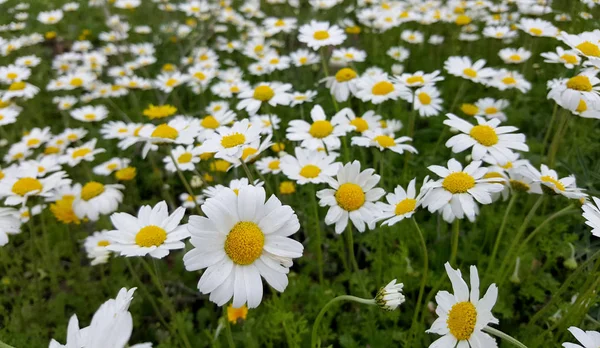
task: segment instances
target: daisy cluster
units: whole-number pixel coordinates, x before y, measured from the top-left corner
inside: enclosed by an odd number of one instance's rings
[[[580,209],[593,237],[600,237],[600,199],[593,197],[593,183],[578,186],[565,149],[566,138],[589,137],[600,115],[600,30],[589,24],[599,1],[581,0],[570,10],[549,0],[408,0],[275,0],[257,1],[94,0],[35,4],[0,0],[0,9],[12,20],[0,27],[0,247],[11,252],[30,251],[31,270],[84,268],[78,254],[85,254],[95,281],[125,268],[142,287],[146,272],[162,299],[158,305],[146,287],[158,324],[166,329],[155,336],[159,344],[192,347],[208,337],[235,346],[231,325],[245,320],[249,311],[291,299],[278,294],[301,283],[292,293],[362,291],[366,299],[341,294],[307,320],[313,327],[310,346],[323,345],[316,332],[332,302],[347,300],[392,311],[402,306],[413,319],[393,321],[401,333],[389,341],[406,347],[497,348],[501,339],[523,348],[525,344],[494,327],[507,320],[503,328],[527,342],[536,342],[513,328],[536,325],[557,300],[544,295],[517,295],[521,257],[526,246],[551,236],[540,234],[555,220]],[[544,272],[559,297],[572,290],[578,298],[561,308],[552,324],[536,327],[544,341],[562,344],[568,329],[584,348],[599,347],[600,333],[582,330],[586,319],[595,324],[598,263],[595,243],[580,235],[567,237],[572,255],[562,264],[546,260],[546,250],[534,250],[529,272]],[[53,339],[49,347],[127,347],[135,324],[129,309],[135,289],[125,289],[99,307],[88,326],[81,329],[76,314],[69,321],[64,345]],[[64,238],[64,231],[83,238],[63,242],[76,245],[76,256],[66,262],[50,251],[49,242]],[[197,309],[199,303],[212,315],[203,335],[188,328],[186,307]],[[406,267],[406,279],[394,279],[372,296],[366,287],[382,281],[387,264]],[[481,280],[489,287],[481,297],[478,266],[469,266],[469,286],[460,271],[465,261],[488,267]],[[383,241],[409,224],[418,240],[413,251],[409,239]],[[577,291],[565,269],[589,276]],[[175,304],[172,293],[181,291],[194,299]],[[447,278],[431,279],[446,272],[454,294],[442,289]],[[508,316],[518,306],[527,306],[527,316]],[[566,203],[566,207],[539,221],[537,216]],[[174,284],[164,284],[159,271],[166,268]],[[56,270],[51,270],[52,291],[59,292]],[[283,323],[288,344],[309,334],[290,335]],[[90,14],[94,32],[79,22]],[[536,119],[524,119],[521,114],[537,108]],[[418,260],[422,273],[414,272],[409,259]],[[498,318],[492,312],[497,301],[503,301]],[[373,326],[389,325],[369,314]],[[221,320],[213,305],[227,307]],[[284,344],[277,338],[257,345]],[[485,229],[485,241],[478,240],[478,229]],[[512,208],[527,211],[522,219]],[[360,343],[377,345],[375,337]],[[313,295],[294,300],[312,302]],[[151,342],[129,347],[152,347]]]

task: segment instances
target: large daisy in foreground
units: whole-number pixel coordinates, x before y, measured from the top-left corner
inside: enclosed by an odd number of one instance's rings
[[[261,276],[277,291],[283,292],[288,284],[287,274],[293,263],[291,259],[301,257],[304,245],[288,237],[298,231],[300,227],[299,220],[290,206],[282,205],[278,198],[273,195],[265,202],[266,194],[263,187],[246,186],[239,189],[237,193],[228,188],[222,189],[218,196],[208,199],[202,207],[205,216],[190,216],[188,229],[192,236],[190,240],[194,248],[184,255],[184,265],[189,272],[207,268],[198,282],[198,289],[204,294],[210,294],[209,300],[222,307],[233,297],[233,307],[238,308],[246,304],[250,308],[255,308],[262,302],[263,288]]]

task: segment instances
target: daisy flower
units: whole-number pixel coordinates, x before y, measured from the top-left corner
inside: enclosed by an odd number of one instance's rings
[[[38,21],[44,24],[55,24],[59,22],[63,17],[63,11],[59,9],[56,10],[39,12],[37,18]]]
[[[47,198],[53,196],[54,189],[66,185],[70,184],[71,180],[67,178],[67,174],[63,171],[59,171],[42,178],[38,177],[37,169],[33,167],[21,168],[0,180],[0,197],[5,197],[5,204],[11,206],[20,205],[24,205],[29,197],[36,196]]]
[[[404,73],[394,78],[403,84],[408,87],[421,87],[445,80],[443,76],[439,76],[441,71],[436,70],[431,73],[425,73],[422,71],[418,71],[414,73]]]
[[[331,188],[318,191],[316,196],[320,199],[319,204],[321,207],[330,206],[324,222],[328,225],[335,224],[335,232],[340,235],[348,224],[349,218],[359,232],[365,232],[365,223],[370,230],[376,226],[374,220],[379,211],[375,203],[378,200],[386,193],[382,188],[375,188],[380,179],[379,175],[374,174],[375,170],[370,168],[360,172],[360,161],[355,161],[345,165],[339,169],[336,179],[327,180]]]
[[[516,71],[512,71],[505,69],[498,69],[487,83],[490,86],[497,88],[500,90],[514,89],[513,88],[517,89],[523,93],[527,93],[531,88],[531,83],[526,80],[522,74]]]
[[[566,44],[576,51],[581,55],[591,60],[600,60],[600,33],[596,30],[592,32],[584,32],[576,35],[565,33],[567,32],[561,32],[560,39]]]
[[[293,107],[297,105],[301,105],[301,104],[313,102],[314,99],[317,95],[317,91],[308,90],[304,92],[294,92],[292,93],[290,106]]]
[[[362,133],[368,130],[375,131],[379,131],[381,128],[381,116],[376,114],[374,110],[370,110],[366,112],[361,116],[357,117],[353,112],[348,112],[344,114],[340,114],[339,118],[342,124],[347,125],[353,128],[353,130],[359,133]]]
[[[203,196],[201,195],[197,195],[193,196],[187,193],[183,193],[179,195],[179,199],[181,202],[181,206],[187,209],[195,208],[197,204],[198,205],[201,205],[204,201]]]
[[[533,19],[529,18],[522,18],[516,26],[519,29],[532,36],[541,37],[556,37],[558,33],[558,29],[550,22],[537,18]]]
[[[506,114],[502,111],[509,106],[509,102],[504,99],[500,99],[496,100],[492,98],[481,98],[475,102],[475,105],[478,109],[477,116],[484,116],[489,119],[496,118],[503,122],[507,120]]]
[[[288,92],[292,89],[292,84],[286,84],[275,82],[265,82],[259,84],[253,89],[248,89],[240,93],[237,97],[242,100],[237,105],[237,110],[246,110],[248,114],[253,115],[257,113],[263,103],[267,103],[273,107],[280,105],[289,105],[291,96]]]
[[[386,54],[396,61],[401,62],[405,61],[409,57],[410,53],[411,52],[407,49],[403,47],[399,46],[395,47],[392,47],[387,50]]]
[[[20,82],[28,79],[31,74],[31,70],[27,68],[16,65],[11,64],[4,67],[0,67],[0,81],[6,84],[11,84],[15,82]]]
[[[444,62],[444,69],[446,70],[452,75],[464,78],[472,81],[478,83],[486,84],[489,78],[493,76],[495,72],[492,68],[485,68],[486,61],[483,58],[473,63],[469,57],[451,56]]]
[[[0,109],[0,126],[2,126],[14,123],[16,121],[19,114],[19,111],[16,110],[11,108],[3,108],[5,109]]]
[[[122,169],[128,167],[131,161],[130,159],[115,157],[93,168],[93,173],[97,175],[106,176],[110,175],[114,172]]]
[[[260,139],[260,134],[261,130],[257,127],[251,127],[249,119],[243,119],[243,120],[235,122],[231,128],[227,127],[219,127],[199,148],[199,153],[215,153],[215,158],[241,158],[244,146]]]
[[[311,111],[312,125],[303,120],[293,120],[289,122],[289,126],[286,131],[288,139],[292,141],[301,141],[300,146],[306,148],[313,150],[324,148],[328,150],[332,150],[340,148],[341,144],[339,137],[344,136],[353,128],[343,124],[343,116],[349,113],[353,113],[351,109],[345,108],[341,110],[329,121],[327,119],[323,109],[320,105],[315,105]]]
[[[254,115],[250,117],[251,127],[257,127],[261,129],[261,134],[265,135],[268,134],[273,134],[273,130],[278,130],[281,119],[277,115],[273,114],[269,114],[267,115]]]
[[[70,110],[70,115],[75,119],[84,122],[95,122],[100,121],[104,119],[108,116],[108,109],[103,105],[99,105],[97,106],[86,106],[76,109]]]
[[[594,109],[596,110],[600,108],[600,79],[591,74],[581,74],[568,79],[562,79],[549,90],[548,97],[554,100],[562,107],[569,110],[581,112],[587,109]]]
[[[73,210],[79,219],[87,218],[92,221],[97,221],[100,215],[107,215],[117,210],[119,205],[123,199],[123,194],[120,190],[124,190],[124,186],[119,184],[105,185],[95,181],[90,181],[83,186],[73,202]]]
[[[232,111],[224,108],[217,110],[215,110],[210,114],[202,118],[200,122],[201,129],[197,138],[201,141],[205,141],[208,137],[214,133],[216,129],[222,126],[227,126],[233,123],[236,118],[236,114]]]
[[[186,74],[183,74],[179,72],[172,73],[162,73],[156,77],[154,83],[155,87],[166,93],[172,93],[173,89],[189,81],[190,80],[190,76]]]
[[[381,225],[391,226],[406,218],[411,218],[412,216],[420,205],[423,197],[427,191],[427,187],[428,177],[426,177],[420,191],[417,196],[416,187],[416,177],[410,181],[406,190],[399,185],[395,188],[393,193],[388,193],[386,196],[387,203],[381,202],[376,203],[380,211],[380,212],[375,220],[377,222],[384,220]]]
[[[600,209],[599,211],[600,203],[600,199],[596,198],[597,197],[592,197],[593,203],[589,202],[585,203],[582,207],[583,212],[582,216],[586,219],[586,224],[592,228],[592,234],[597,237],[600,237]]]
[[[290,58],[294,66],[298,67],[316,64],[320,62],[319,56],[315,53],[305,49],[300,49],[290,54]]]
[[[442,108],[443,99],[440,98],[440,92],[436,87],[432,85],[428,85],[415,90],[413,100],[415,110],[418,111],[420,116],[425,117],[438,116]]]
[[[498,53],[499,57],[507,64],[517,64],[527,61],[531,56],[531,52],[521,47],[516,49],[512,48],[505,48],[501,49]]]
[[[562,344],[562,347],[567,348],[594,348],[600,346],[600,332],[594,331],[585,331],[573,326],[568,329],[571,333],[577,340],[581,344],[570,343],[566,342]]]
[[[487,168],[480,168],[482,161],[473,161],[463,169],[462,165],[455,159],[448,160],[448,168],[436,165],[429,166],[428,169],[440,176],[439,180],[431,182],[428,186],[429,190],[423,198],[422,206],[428,209],[431,213],[445,209],[447,207],[452,210],[445,214],[446,221],[451,220],[455,217],[462,219],[466,216],[470,221],[474,221],[477,207],[475,201],[484,204],[488,204],[492,203],[492,193],[499,192],[504,189],[502,184],[497,183],[497,178],[487,179],[483,178],[487,172]]]
[[[534,166],[527,166],[528,172],[524,172],[524,174],[529,174],[530,178],[542,185],[542,189],[546,192],[552,193],[564,196],[571,199],[580,199],[586,197],[587,195],[581,188],[576,187],[576,177],[573,175],[560,179],[556,171],[543,164],[541,166],[541,171],[538,171]]]
[[[383,309],[388,311],[392,311],[398,308],[401,304],[405,302],[405,297],[402,293],[403,283],[397,283],[395,278],[384,287],[379,290],[375,297],[375,301],[378,306]]]
[[[110,244],[108,235],[106,229],[99,232],[95,232],[91,235],[86,238],[84,243],[84,247],[86,251],[88,259],[91,259],[91,265],[93,266],[107,263],[110,256],[110,251],[106,247]]]
[[[486,120],[478,116],[474,116],[478,124],[474,126],[470,123],[461,119],[453,114],[447,114],[448,119],[444,121],[444,125],[457,129],[462,133],[452,137],[446,142],[446,146],[452,149],[453,153],[459,153],[471,147],[472,147],[472,158],[477,161],[482,159],[488,153],[502,163],[512,159],[512,150],[530,151],[525,141],[525,135],[520,133],[512,133],[518,130],[515,126],[499,126],[501,122],[499,119]]]
[[[322,47],[327,46],[336,46],[344,42],[347,36],[341,28],[336,25],[332,25],[327,22],[322,22],[311,20],[310,24],[304,24],[299,29],[298,41],[305,43],[314,50],[317,50]]]
[[[491,38],[498,39],[502,40],[515,38],[517,35],[517,31],[513,30],[508,26],[486,26],[483,30],[483,36]]]
[[[251,184],[247,178],[242,178],[240,179],[234,179],[229,182],[228,186],[218,185],[211,187],[206,188],[203,192],[204,195],[210,198],[213,197],[217,197],[221,191],[228,188],[234,191],[234,193],[238,194],[240,189],[247,186],[253,186],[262,187],[264,183],[257,179]]]
[[[403,142],[412,141],[412,138],[405,136],[394,139],[393,136],[386,135],[379,131],[375,131],[367,130],[359,136],[352,137],[351,144],[366,147],[377,147],[381,151],[388,149],[398,154],[402,154],[406,151],[413,153],[419,153],[412,145],[403,144],[405,143]]]
[[[344,48],[334,49],[331,56],[331,62],[335,65],[347,65],[354,62],[364,62],[367,56],[366,52],[362,50],[355,49],[355,48],[350,47],[348,48]]]
[[[295,147],[295,157],[290,155],[286,155],[281,158],[280,163],[281,171],[290,179],[296,181],[299,185],[303,185],[307,183],[313,183],[315,184],[325,182],[333,176],[337,174],[341,163],[335,162],[336,156],[327,154],[321,151],[311,150]]]
[[[16,234],[20,233],[21,221],[19,218],[19,212],[12,208],[4,208],[0,207],[0,246],[3,246],[7,244],[9,240],[8,235],[11,234]]]
[[[158,145],[165,144],[177,144],[188,145],[193,144],[196,137],[198,136],[200,128],[196,122],[183,118],[177,118],[157,126],[150,124],[146,124],[138,130],[139,137],[136,137],[134,132],[133,137],[129,137],[130,141],[123,141],[119,143],[119,147],[126,148],[139,141],[146,142],[142,151],[142,158],[145,158],[149,151],[158,149]]]
[[[105,149],[95,148],[97,139],[93,139],[83,144],[83,145],[71,148],[68,148],[66,153],[59,158],[60,163],[68,164],[70,167],[74,167],[83,161],[90,162],[94,161],[96,154],[105,152]]]
[[[136,217],[126,213],[115,213],[111,215],[111,221],[115,229],[107,233],[109,238],[110,243],[107,247],[108,250],[117,252],[122,256],[144,256],[148,254],[152,257],[157,258],[162,258],[169,254],[170,250],[182,249],[186,246],[182,240],[190,236],[186,225],[179,225],[185,213],[185,208],[181,207],[177,208],[172,214],[169,214],[167,205],[165,201],[161,201],[153,207],[146,205],[141,207]]]
[[[289,269],[293,264],[292,259],[301,257],[303,252],[302,244],[288,237],[299,230],[300,226],[298,218],[291,207],[282,205],[278,198],[272,195],[265,203],[265,189],[258,187],[247,186],[240,189],[237,195],[232,189],[223,189],[218,197],[209,198],[201,208],[207,217],[191,216],[188,229],[191,236],[190,241],[194,248],[185,254],[183,259],[187,271],[196,271],[206,268],[198,283],[198,288],[202,294],[210,294],[210,300],[220,306],[224,305],[233,297],[233,307],[237,308],[247,304],[248,308],[256,308],[262,302],[263,292],[262,276],[276,291],[283,292],[287,286]]]
[[[467,284],[463,279],[460,270],[454,270],[447,261],[444,266],[452,284],[454,294],[444,291],[439,291],[436,296],[437,307],[436,312],[438,317],[427,332],[443,335],[429,347],[448,348],[469,346],[473,348],[479,348],[498,347],[495,339],[483,331],[488,324],[498,324],[498,320],[493,315],[491,311],[496,302],[499,290],[495,284],[490,285],[484,296],[479,299],[480,293],[479,289],[480,283],[476,266],[470,266],[470,291]]]
[[[331,95],[335,97],[338,102],[343,102],[347,100],[351,95],[355,95],[357,90],[357,84],[359,80],[356,72],[352,69],[346,67],[338,70],[334,76],[329,76],[321,80],[321,82],[325,82],[327,88],[329,88]]]
[[[2,102],[7,102],[14,98],[18,98],[29,99],[33,98],[39,91],[40,89],[33,85],[26,82],[20,81],[22,82],[15,82],[10,85],[7,90],[0,91],[0,98]]]
[[[279,158],[273,157],[266,157],[261,159],[256,162],[256,167],[260,172],[262,174],[277,174],[281,172],[281,162]]]
[[[200,162],[200,156],[202,153],[201,148],[193,145],[183,146],[179,145],[171,151],[171,155],[177,161],[177,167],[170,155],[163,159],[167,171],[173,172],[173,173],[177,171],[177,168],[182,171],[192,171],[196,169],[196,164]]]
[[[547,63],[563,64],[567,69],[573,69],[577,65],[581,65],[581,59],[578,54],[576,50],[564,50],[561,46],[556,47],[556,52],[546,52],[539,54],[544,58],[544,62]]]
[[[369,101],[374,104],[379,104],[388,100],[396,100],[400,98],[407,101],[411,100],[412,94],[409,89],[395,80],[391,80],[385,72],[380,74],[370,75],[366,74],[361,77],[359,81],[357,81],[356,85],[358,89],[355,96],[365,102]]]

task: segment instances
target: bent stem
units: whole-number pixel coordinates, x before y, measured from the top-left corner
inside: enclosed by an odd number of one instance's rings
[[[490,270],[493,269],[499,245],[503,235],[509,215],[516,201],[517,195],[515,191],[509,202],[507,207],[496,238],[490,258],[490,262],[487,269],[486,274],[490,274]]]
[[[351,301],[363,304],[370,305],[376,305],[375,299],[366,299],[353,296],[349,295],[342,295],[337,297],[336,297],[329,301],[321,310],[317,316],[313,325],[311,339],[311,347],[317,347],[317,331],[319,327],[320,323],[324,316],[327,310],[334,304],[341,301]]]
[[[0,348],[16,348],[12,346],[7,344],[2,341],[0,341]]]
[[[362,277],[360,277],[360,270],[355,257],[354,252],[353,232],[352,229],[351,221],[349,221],[347,226],[346,235],[347,244],[350,263],[354,269],[354,271],[358,276],[359,283],[362,290],[368,296],[368,292],[363,282]],[[349,271],[349,282],[352,275]]]
[[[487,326],[483,328],[485,332],[492,335],[507,341],[514,345],[515,346],[521,348],[528,348],[524,344],[519,341],[511,336],[499,330]]]
[[[323,258],[321,246],[321,232],[319,214],[316,198],[315,186],[312,184],[310,193],[314,212],[315,221],[316,237],[317,256],[318,270],[319,284],[322,285],[323,283]]]
[[[453,224],[452,239],[452,246],[450,259],[450,263],[453,267],[457,267],[456,262],[459,238],[460,226],[460,220],[456,219]]]
[[[196,211],[199,215],[203,215],[203,214],[197,202],[196,197],[191,187],[191,186],[180,169],[175,158],[173,154],[172,149],[169,149],[169,155],[172,160],[175,167],[178,175],[186,190],[188,194],[192,196],[195,206]]]
[[[415,310],[413,316],[411,328],[411,333],[415,326],[420,312],[421,304],[424,293],[426,283],[428,275],[428,270],[429,264],[428,255],[426,242],[422,232],[416,220],[413,215],[412,219],[411,219],[418,233],[419,238],[422,250],[423,258],[423,273],[420,285],[420,287]]]
[[[252,183],[253,185],[254,181],[253,177],[248,167],[247,166],[246,162],[244,160],[240,160],[241,163],[244,171],[246,174],[250,182],[251,185]]]

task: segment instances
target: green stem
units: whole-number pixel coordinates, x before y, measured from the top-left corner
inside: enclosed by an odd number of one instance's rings
[[[422,299],[424,295],[425,287],[428,275],[429,261],[426,242],[423,234],[416,220],[413,215],[412,221],[418,234],[422,250],[423,260],[423,273],[420,285],[420,287],[415,309],[412,320],[411,331],[413,330],[417,321],[421,306]]]
[[[0,348],[16,348],[12,346],[5,343],[1,341],[0,342]]]
[[[228,319],[227,312],[227,306],[224,306],[224,316],[226,328],[226,334],[228,345],[230,348],[234,348],[236,347],[234,342],[232,334],[231,325]]]
[[[355,257],[354,252],[354,246],[353,237],[352,224],[350,220],[348,223],[346,233],[346,238],[349,257],[350,262],[354,271],[358,277],[358,280],[361,288],[365,295],[369,295],[363,282],[363,278],[360,275],[360,270]],[[349,277],[349,282],[352,275],[350,272]]]
[[[251,185],[254,183],[254,180],[252,175],[247,166],[247,165],[244,160],[241,160],[241,162],[243,169],[247,176],[249,180]]]
[[[520,348],[528,348],[525,345],[511,336],[499,330],[487,326],[483,328],[483,331],[487,332],[487,333],[507,341],[511,343],[513,345]]]
[[[450,263],[453,267],[457,267],[456,263],[456,259],[457,255],[459,239],[460,231],[460,220],[456,218],[453,224],[452,239],[452,246],[450,259]]]
[[[317,341],[318,337],[317,335],[317,331],[322,320],[327,310],[334,304],[338,302],[346,300],[368,305],[376,305],[375,299],[366,299],[353,296],[349,295],[342,295],[337,297],[336,297],[331,300],[322,308],[314,322],[312,330],[311,341],[311,347],[313,348],[317,347]]]
[[[558,149],[564,133],[568,127],[569,115],[567,111],[563,111],[563,116],[555,132],[552,142],[550,146],[549,153],[547,159],[549,167],[553,167]]]
[[[311,190],[309,193],[311,196],[315,220],[316,238],[316,243],[318,270],[319,284],[322,285],[323,283],[323,258],[321,245],[322,243],[321,229],[320,222],[318,206],[316,199],[315,185],[311,185]]]
[[[556,102],[554,105],[553,111],[549,125],[543,140],[542,149],[542,153],[543,155],[546,151],[546,147],[549,140],[552,129],[556,120],[558,105]]]
[[[195,206],[196,211],[199,215],[203,215],[202,211],[199,206],[196,199],[196,196],[193,191],[190,184],[189,183],[185,177],[182,171],[181,171],[173,154],[172,149],[169,149],[169,155],[176,169],[178,175],[186,190],[188,194],[192,196]]]
[[[493,269],[499,245],[503,235],[509,215],[516,201],[518,195],[515,191],[509,202],[507,207],[496,238],[490,258],[490,262],[487,269],[486,274],[491,274],[491,270]]]

